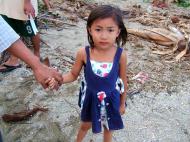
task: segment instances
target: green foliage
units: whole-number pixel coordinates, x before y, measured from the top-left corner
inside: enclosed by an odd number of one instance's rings
[[[190,0],[178,0],[178,1],[177,5],[181,7],[186,7],[184,8],[189,7],[190,7]]]

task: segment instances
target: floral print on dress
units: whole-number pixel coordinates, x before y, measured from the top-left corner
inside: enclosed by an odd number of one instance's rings
[[[105,64],[100,65],[100,67],[105,68],[109,67],[107,66],[109,65],[105,63]]]
[[[113,64],[112,62],[99,62],[92,60],[91,61],[91,65],[93,72],[97,75],[101,77],[106,77],[108,75],[112,68]]]
[[[106,77],[108,74],[109,73],[103,73],[103,77]]]

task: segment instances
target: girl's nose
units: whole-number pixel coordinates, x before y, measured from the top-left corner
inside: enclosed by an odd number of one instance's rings
[[[107,37],[108,36],[106,31],[102,31],[101,34],[101,39],[106,39]]]

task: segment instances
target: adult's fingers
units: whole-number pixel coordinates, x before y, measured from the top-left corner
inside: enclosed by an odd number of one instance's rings
[[[29,14],[31,14],[31,15],[34,19],[35,15],[35,10],[31,10]]]
[[[49,83],[51,80],[51,78],[47,78],[49,79],[45,80],[45,84],[49,84]]]
[[[26,9],[25,11],[24,9],[24,13],[28,16],[31,14],[32,17],[35,17],[35,10],[33,9],[29,9],[31,10]]]
[[[43,82],[39,82],[42,86],[45,90],[48,86],[48,85],[44,80]]]
[[[61,73],[60,73],[54,69],[55,73],[54,74],[55,81],[56,80],[60,86],[61,85],[63,84],[63,79]]]
[[[27,15],[29,15],[29,12],[26,10],[24,10],[24,14]]]

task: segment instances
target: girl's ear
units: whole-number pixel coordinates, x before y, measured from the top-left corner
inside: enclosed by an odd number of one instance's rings
[[[87,29],[90,35],[91,35],[91,30],[89,26]]]
[[[117,37],[120,35],[121,29],[119,29],[117,35]]]

